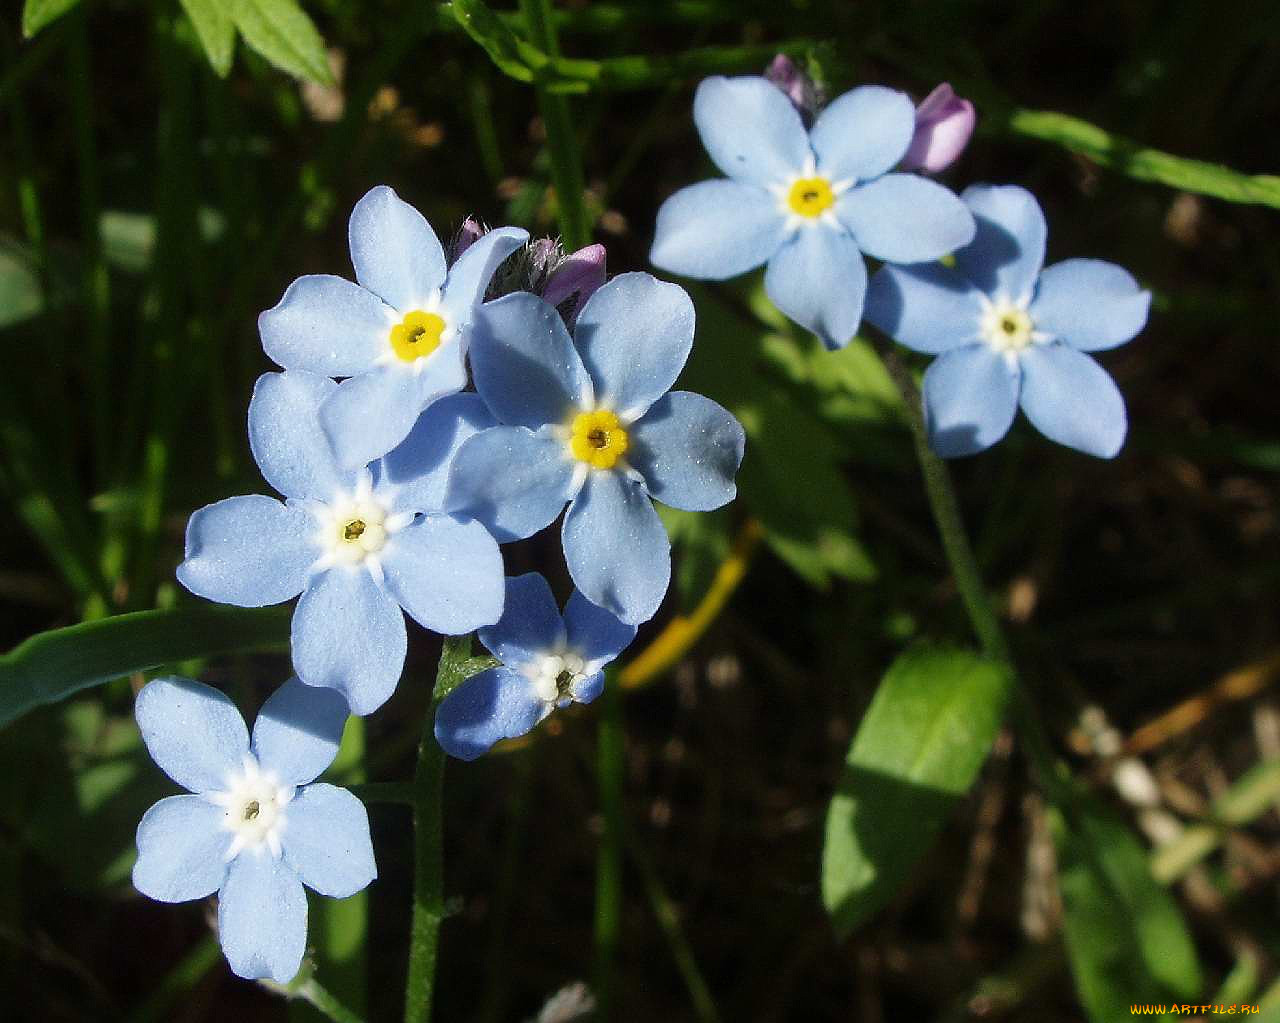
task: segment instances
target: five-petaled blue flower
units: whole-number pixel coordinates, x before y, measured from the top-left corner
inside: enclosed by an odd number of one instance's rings
[[[558,707],[595,700],[604,685],[603,668],[634,640],[636,629],[574,591],[561,616],[547,581],[536,572],[508,579],[504,613],[496,624],[478,631],[480,641],[503,665],[480,672],[449,693],[438,707],[434,728],[437,740],[447,753],[464,760],[475,760],[499,740],[525,735]]]
[[[173,904],[218,894],[219,939],[231,969],[240,977],[288,982],[298,971],[306,945],[307,905],[303,884],[328,897],[345,898],[365,888],[377,875],[365,806],[349,791],[313,781],[335,758],[349,709],[339,693],[312,689],[291,678],[264,703],[250,738],[241,715],[226,696],[210,686],[180,678],[163,678],[150,682],[137,696],[135,712],[144,742],[157,765],[177,784],[195,794],[171,796],[157,802],[144,815],[137,829],[138,858],[133,869],[133,884],[145,896]]]
[[[871,282],[866,318],[905,346],[938,356],[924,376],[924,405],[931,446],[946,457],[975,454],[1004,437],[1020,404],[1031,423],[1051,440],[1103,458],[1117,454],[1127,433],[1124,401],[1112,379],[1086,352],[1110,349],[1126,343],[1144,327],[1151,299],[1127,271],[1111,263],[1088,259],[1071,259],[1043,268],[1046,228],[1042,211],[1032,194],[1018,186],[973,185],[962,194],[979,225],[973,242],[955,253],[955,269],[938,264],[882,268]]]
[[[402,608],[429,630],[460,635],[498,620],[503,606],[503,564],[496,542],[480,523],[441,513],[446,473],[456,446],[491,421],[476,395],[460,394],[433,403],[400,447],[370,467],[348,471],[339,466],[318,421],[318,412],[339,387],[332,380],[300,371],[264,374],[256,384],[249,412],[250,447],[265,479],[288,499],[284,503],[263,495],[231,497],[194,512],[187,526],[186,555],[176,574],[189,591],[212,600],[246,607],[280,603],[302,593],[291,623],[293,670],[306,684],[340,689],[355,714],[370,714],[392,694],[402,671],[407,641]]]
[[[650,259],[657,267],[696,279],[725,280],[767,263],[764,285],[771,300],[782,312],[835,348],[848,344],[860,324],[868,277],[862,253],[893,264],[934,260],[972,240],[974,221],[960,200],[943,186],[914,174],[888,173],[904,157],[915,132],[915,106],[904,93],[878,86],[862,86],[843,95],[824,108],[808,132],[788,96],[766,79],[712,77],[699,84],[694,101],[694,120],[709,156],[728,179],[706,181],[677,191],[660,207]]]
[[[467,383],[465,359],[473,315],[498,264],[529,238],[522,228],[490,230],[468,246],[452,267],[447,267],[444,249],[428,222],[386,185],[371,189],[355,206],[349,222],[349,245],[358,285],[334,275],[309,275],[292,282],[278,305],[260,315],[259,328],[265,353],[282,367],[346,379],[324,403],[320,419],[343,468],[358,468],[385,454],[405,438],[425,407],[440,396],[460,391]]]
[[[670,546],[650,497],[684,510],[712,510],[732,500],[745,442],[742,427],[730,413],[710,399],[684,391],[669,392],[691,351],[694,328],[693,304],[681,288],[643,273],[627,273],[604,285],[580,308],[572,339],[555,308],[532,294],[516,292],[481,308],[470,356],[475,387],[501,425],[463,442],[449,471],[447,509],[479,519],[501,543],[527,537],[550,524],[570,501],[562,529],[563,548],[572,580],[585,597],[634,625],[654,616],[670,582]]]

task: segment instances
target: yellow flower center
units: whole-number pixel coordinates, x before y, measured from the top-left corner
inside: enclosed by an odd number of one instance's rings
[[[402,322],[392,327],[390,334],[390,343],[396,356],[407,363],[430,355],[439,347],[446,324],[444,319],[436,313],[417,311],[413,311],[406,314]]]
[[[792,185],[788,198],[788,205],[795,214],[815,219],[833,205],[836,199],[829,183],[824,177],[800,178]]]
[[[612,469],[620,457],[627,451],[629,444],[628,434],[621,425],[617,415],[609,411],[580,412],[572,421],[569,447],[574,457],[596,468],[603,469]]]

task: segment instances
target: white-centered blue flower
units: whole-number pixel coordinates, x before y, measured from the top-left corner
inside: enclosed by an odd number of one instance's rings
[[[555,308],[534,295],[517,292],[483,306],[470,356],[475,387],[502,426],[482,432],[461,445],[450,469],[446,508],[482,521],[501,543],[527,537],[549,525],[569,502],[561,533],[567,564],[576,587],[590,600],[634,625],[654,616],[670,582],[670,546],[650,497],[684,510],[711,510],[732,500],[745,441],[742,425],[718,403],[694,393],[670,390],[690,353],[694,329],[694,307],[683,289],[639,272],[618,276],[597,290],[579,311],[572,339]]]
[[[955,253],[955,269],[939,264],[882,268],[871,281],[866,318],[908,348],[938,356],[923,376],[924,408],[931,446],[944,457],[971,455],[992,446],[1008,432],[1019,405],[1035,427],[1051,440],[1106,459],[1119,452],[1128,429],[1124,401],[1112,378],[1086,353],[1118,347],[1133,338],[1146,324],[1151,296],[1122,267],[1095,259],[1071,259],[1044,268],[1046,225],[1041,209],[1030,192],[1016,186],[974,185],[962,193],[979,226],[973,242]]]
[[[766,264],[765,289],[779,310],[834,348],[848,345],[861,321],[867,278],[863,253],[892,264],[935,260],[973,239],[973,218],[955,195],[943,186],[913,174],[889,173],[905,155],[915,132],[915,106],[906,94],[879,86],[861,86],[839,97],[823,109],[808,132],[795,106],[777,86],[760,77],[712,77],[699,84],[694,101],[694,120],[709,157],[728,178],[701,182],[677,191],[660,207],[650,259],[659,268],[696,279],[725,280]]]
[[[463,393],[439,400],[424,413],[407,439],[384,459],[358,471],[340,468],[318,420],[319,411],[339,387],[332,380],[300,371],[264,374],[256,384],[249,412],[249,442],[263,476],[287,501],[259,495],[231,497],[196,511],[188,522],[185,557],[176,577],[193,593],[220,602],[252,607],[280,603],[302,594],[292,619],[292,656],[295,673],[307,684],[339,689],[356,714],[370,714],[392,694],[402,671],[408,641],[402,609],[426,628],[445,634],[465,634],[497,620],[503,608],[503,565],[497,544],[481,523],[441,512],[445,477],[456,446],[492,421],[477,396]]]
[[[636,627],[624,623],[574,590],[561,616],[548,582],[536,572],[508,579],[503,616],[496,624],[478,631],[480,641],[503,665],[480,672],[449,693],[438,707],[434,728],[436,738],[446,753],[464,760],[475,760],[501,739],[523,736],[559,707],[594,701],[604,686],[604,669],[635,639]]]
[[[467,380],[465,360],[472,319],[497,266],[529,238],[526,230],[509,227],[489,231],[470,244],[450,268],[438,237],[424,217],[386,185],[371,189],[354,207],[349,224],[349,246],[358,284],[333,275],[308,275],[293,281],[277,306],[261,314],[259,327],[265,354],[286,369],[346,378],[321,409],[321,420],[343,468],[361,467],[391,450],[407,435],[422,411],[436,398],[462,390]]]
[[[137,696],[135,714],[147,749],[159,767],[190,794],[163,798],[146,812],[137,829],[138,854],[132,881],[140,893],[164,903],[179,903],[218,894],[218,936],[231,970],[247,979],[269,978],[285,984],[297,973],[306,946],[307,906],[303,885],[331,898],[345,898],[365,888],[377,874],[364,805],[347,790],[314,781],[335,758],[349,709],[339,693],[310,688],[291,678],[264,703],[250,737],[239,711],[225,695],[210,686],[182,678],[160,678],[146,685]]]

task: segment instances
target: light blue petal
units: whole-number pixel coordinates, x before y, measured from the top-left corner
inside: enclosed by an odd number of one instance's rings
[[[436,398],[459,391],[466,385],[466,374],[458,338],[454,338],[426,358],[426,365],[418,372],[415,367],[396,361],[344,381],[320,409],[320,420],[341,465],[350,468],[362,467],[392,450],[405,439],[425,407]]]
[[[300,679],[309,685],[336,688],[346,699],[353,713],[362,716],[374,711],[392,695],[403,669],[407,643],[405,626],[401,610],[389,594],[371,578],[366,569],[338,566],[316,576],[300,599],[292,620],[292,656],[294,668]]]
[[[856,333],[861,320],[867,277],[864,259],[853,238],[844,231],[822,225],[801,228],[769,261],[765,276],[766,291],[773,303],[790,319],[816,334],[829,348],[843,348]]]
[[[855,187],[841,196],[836,207],[838,217],[852,233],[861,251],[883,261],[897,263],[912,263],[934,260],[967,244],[973,239],[975,231],[974,219],[964,204],[948,188],[914,174],[889,174],[863,185]]]
[[[547,526],[557,517],[573,494],[574,463],[567,453],[566,444],[547,427],[535,433],[521,427],[499,427],[479,433],[462,444],[454,458],[447,485],[446,510],[481,521],[500,543],[527,538]]]
[[[539,573],[530,573],[506,579],[506,596],[502,617],[493,625],[478,631],[479,641],[496,657],[509,667],[519,669],[563,643],[566,637],[565,624],[548,582]]]
[[[908,266],[884,266],[872,277],[868,290],[864,317],[899,343],[918,352],[939,353],[978,341],[983,307],[981,293],[956,270],[936,263]]]
[[[367,887],[377,876],[377,871],[366,809],[359,799],[347,790],[323,783],[305,786],[287,806],[287,826],[282,836],[283,858],[304,884],[322,895],[334,898],[346,898]]]
[[[177,676],[154,679],[137,694],[134,710],[141,736],[151,757],[164,773],[180,786],[193,792],[204,793],[223,789],[227,776],[241,770],[244,755],[249,751],[249,735],[240,713],[226,695],[210,686]]]
[[[494,273],[502,262],[529,239],[528,231],[520,228],[505,227],[488,231],[469,246],[450,269],[443,289],[442,306],[450,322],[470,325],[475,308],[481,301]]]
[[[1015,301],[1030,296],[1043,264],[1045,250],[1046,226],[1041,208],[1032,194],[1019,186],[972,185],[960,197],[973,213],[976,223],[976,233],[973,241],[955,253],[958,269],[988,296],[1002,296]]]
[[[786,239],[786,217],[776,197],[762,188],[724,179],[713,179],[682,188],[667,199],[658,210],[654,241],[649,256],[651,262],[661,269],[695,279],[723,280],[740,275],[765,263]]]
[[[590,378],[556,309],[531,293],[519,291],[481,306],[469,353],[476,388],[494,415],[505,425],[536,429],[547,423],[563,423],[575,409],[590,405],[593,394]]]
[[[233,972],[243,979],[269,978],[281,984],[289,982],[297,973],[306,947],[307,905],[301,882],[292,868],[263,851],[245,852],[233,859],[219,896],[218,934],[224,954]]]
[[[248,431],[251,450],[264,478],[279,492],[290,498],[312,498],[330,502],[336,492],[353,490],[356,480],[354,472],[345,472],[338,466],[332,448],[320,425],[319,407],[338,387],[332,379],[293,369],[284,373],[265,373],[256,382],[249,408]]]
[[[536,726],[545,714],[545,705],[535,695],[529,679],[503,666],[479,672],[448,693],[437,709],[434,730],[437,741],[447,754],[465,761],[474,761],[502,739],[522,736]]]
[[[264,769],[274,771],[283,782],[295,785],[306,785],[327,769],[337,755],[349,709],[341,693],[333,689],[310,687],[291,677],[264,702],[254,725],[251,743],[253,753]]]
[[[427,629],[445,635],[461,635],[497,621],[503,610],[503,560],[495,540],[478,521],[461,521],[448,515],[427,515],[391,536],[381,555],[387,587],[407,613]]]
[[[593,383],[597,406],[626,413],[627,418],[640,414],[671,388],[687,360],[693,344],[695,312],[688,294],[676,284],[663,282],[644,272],[620,274],[597,290],[580,309],[574,333],[574,342]]]
[[[576,587],[592,602],[612,611],[626,624],[641,624],[654,616],[661,604],[670,580],[670,547],[666,532],[643,487],[617,471],[592,471],[565,517],[562,529],[562,540],[568,569]]]
[[[1071,259],[1046,268],[1041,274],[1029,312],[1037,328],[1050,333],[1078,350],[1093,351],[1112,349],[1130,341],[1146,324],[1151,297],[1125,269],[1112,263],[1089,259]]]
[[[581,592],[574,590],[565,607],[564,618],[569,648],[577,651],[586,663],[586,672],[594,674],[613,661],[634,640],[637,630],[635,625],[626,624],[611,612],[590,602]],[[574,693],[579,702],[589,702],[589,698],[584,698],[580,687]]]
[[[573,687],[572,694],[574,702],[585,704],[592,702],[602,693],[605,682],[605,674],[601,671],[597,671],[579,682]]]
[[[430,225],[416,209],[399,198],[392,188],[384,185],[372,188],[354,207],[349,223],[349,245],[357,281],[402,314],[424,308],[446,278],[446,263],[442,246]]]
[[[268,357],[285,369],[303,370],[325,376],[347,376],[367,371],[388,349],[390,327],[401,319],[377,295],[345,279],[330,275],[309,275],[294,280],[276,306],[260,314],[258,324],[264,350]]]
[[[702,80],[696,91],[693,109],[694,120],[705,148],[715,165],[731,179],[766,187],[802,170],[811,153],[807,136],[800,115],[783,92],[763,78],[754,76],[730,78],[715,76]]]
[[[385,491],[393,511],[438,512],[444,510],[448,474],[458,450],[464,442],[484,430],[497,426],[497,421],[479,396],[473,393],[461,393],[444,397],[432,403],[419,418],[405,440],[387,455],[380,464],[377,490],[380,496]]]
[[[133,885],[143,895],[161,902],[175,903],[204,898],[218,890],[226,877],[227,865],[224,855],[231,841],[231,833],[224,827],[225,811],[197,795],[178,795],[160,800],[147,810],[137,828],[138,857],[132,871]]]
[[[881,86],[869,85],[856,88],[836,98],[818,115],[810,132],[810,139],[821,173],[837,181],[850,178],[862,181],[880,176],[897,164],[908,148],[915,130],[915,106],[906,94]]]
[[[1023,374],[1021,406],[1031,423],[1051,440],[1101,458],[1113,458],[1122,447],[1127,431],[1127,417],[1123,398],[1109,374],[1089,356],[1061,343],[1030,346],[1021,355]]]
[[[955,348],[940,355],[926,370],[923,382],[925,419],[931,447],[942,457],[955,457],[975,454],[997,442],[1007,433],[1016,412],[1018,389],[1018,371],[1003,356],[984,344]]]
[[[298,594],[303,589],[311,565],[319,556],[317,521],[308,512],[259,494],[228,498],[193,512],[187,526],[184,561],[176,569],[177,578],[189,591],[211,600],[246,607],[257,607],[283,602]]]
[[[742,426],[734,416],[711,399],[689,392],[677,391],[664,395],[631,429],[627,459],[643,476],[649,493],[653,498],[673,507],[689,511],[706,511],[721,507],[736,496],[734,479],[744,454],[745,436]]]

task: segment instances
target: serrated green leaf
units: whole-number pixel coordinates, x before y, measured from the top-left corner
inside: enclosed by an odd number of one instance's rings
[[[31,38],[43,28],[76,6],[79,0],[26,0],[23,8],[22,27],[24,37]]]
[[[38,279],[19,250],[0,246],[0,328],[19,323],[39,314],[44,306],[43,294]]]
[[[323,40],[309,17],[294,0],[231,0],[230,16],[249,46],[274,65],[291,74],[325,85],[332,85],[333,81]]]
[[[1008,669],[967,650],[919,647],[902,654],[887,671],[851,743],[838,788],[828,810],[822,869],[823,901],[838,932],[848,934],[893,895],[934,840],[945,819],[975,779],[997,734],[1010,684]]]
[[[171,610],[136,612],[40,633],[0,657],[0,728],[37,706],[56,702],[76,692],[136,672],[192,658],[225,653],[282,648],[288,643],[290,615],[287,608],[244,609],[214,605],[194,605]]]
[[[1083,793],[1064,811],[1052,808],[1049,815],[1057,851],[1067,949],[1079,997],[1090,1019],[1101,1023],[1126,1017],[1130,1003],[1158,1003],[1172,995],[1190,999],[1200,996],[1202,980],[1196,952],[1180,910],[1169,891],[1153,878],[1145,849],[1130,830],[1108,807]]]
[[[235,25],[225,3],[221,0],[180,0],[182,6],[192,23],[213,69],[221,77],[226,77],[230,70],[234,53]]]

